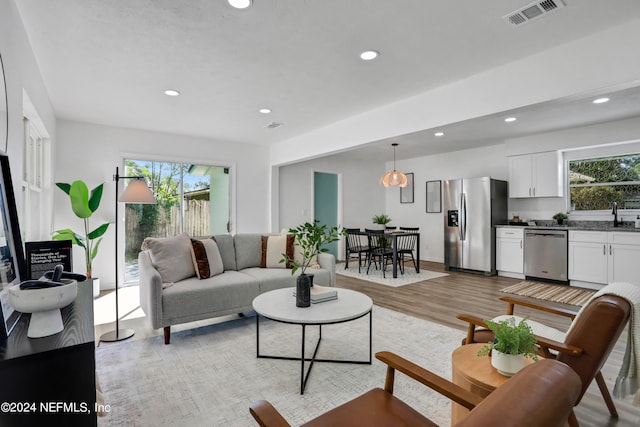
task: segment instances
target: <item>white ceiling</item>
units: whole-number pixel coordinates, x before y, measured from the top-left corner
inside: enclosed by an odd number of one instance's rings
[[[563,0],[567,7],[514,29],[501,17],[531,2],[527,0],[457,1],[410,0],[256,0],[249,10],[235,10],[222,0],[16,0],[57,116],[63,119],[205,137],[210,139],[270,145],[283,141],[346,118],[623,23],[640,17],[640,1]],[[398,159],[466,148],[525,134],[640,115],[640,91],[636,86],[627,93],[617,93],[610,103],[595,106],[588,102],[594,94],[584,94],[512,112],[523,118],[505,127],[503,113],[445,127],[446,137],[434,140],[432,129],[398,138]],[[375,142],[345,156],[388,160],[391,140]],[[382,53],[378,59],[365,63],[358,58],[360,51],[374,48]],[[163,95],[164,89],[178,89],[182,95],[174,98]],[[266,129],[269,122],[285,123],[277,129]],[[257,111],[266,106],[274,112],[265,116]],[[432,140],[426,152],[424,139]]]

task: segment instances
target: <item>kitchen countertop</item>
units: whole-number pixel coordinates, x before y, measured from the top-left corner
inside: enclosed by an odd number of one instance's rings
[[[512,228],[535,229],[571,230],[588,231],[606,231],[629,232],[636,232],[640,233],[640,228],[634,228],[634,222],[624,222],[622,226],[614,227],[611,221],[571,221],[567,224],[560,225],[554,224],[550,221],[535,221],[537,225],[496,225],[496,228]]]

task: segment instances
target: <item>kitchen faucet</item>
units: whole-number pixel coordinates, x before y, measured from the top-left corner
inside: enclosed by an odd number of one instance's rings
[[[621,224],[618,222],[617,215],[617,202],[613,201],[615,202],[612,202],[612,215],[614,215],[614,219],[613,224],[614,227],[617,227]]]

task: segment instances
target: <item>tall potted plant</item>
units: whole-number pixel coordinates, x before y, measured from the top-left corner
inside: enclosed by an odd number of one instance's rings
[[[517,325],[514,317],[504,320],[496,322],[489,320],[484,320],[489,328],[494,334],[495,338],[493,342],[486,345],[478,352],[478,356],[485,356],[491,354],[491,364],[503,375],[508,376],[512,376],[524,367],[524,357],[531,357],[534,361],[538,359],[536,352],[536,337],[524,318]]]
[[[325,224],[319,226],[317,220],[312,223],[307,222],[295,228],[290,228],[289,233],[293,235],[296,243],[300,249],[301,260],[296,260],[296,257],[291,257],[285,253],[282,254],[281,263],[288,263],[292,268],[292,275],[300,269],[301,273],[296,282],[296,305],[300,307],[306,307],[310,306],[310,288],[312,285],[312,275],[307,275],[306,272],[312,261],[318,254],[328,252],[328,249],[324,245],[338,240],[340,236],[344,234],[344,230],[338,227],[327,228]]]
[[[84,229],[84,233],[77,233],[69,228],[57,230],[53,236],[53,240],[71,240],[73,244],[82,247],[85,253],[86,276],[93,279],[93,287],[94,296],[98,296],[100,289],[98,280],[92,277],[92,262],[98,253],[98,249],[104,235],[108,228],[109,223],[105,223],[92,230],[90,229],[89,219],[99,207],[103,190],[103,184],[98,185],[90,193],[86,184],[82,180],[77,180],[70,184],[66,183],[56,183],[56,186],[66,193],[69,197],[72,210],[77,217],[83,220]]]

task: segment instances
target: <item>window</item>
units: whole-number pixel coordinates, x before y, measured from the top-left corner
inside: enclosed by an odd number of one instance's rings
[[[138,280],[137,257],[142,241],[147,237],[164,237],[176,235],[185,232],[192,236],[206,236],[230,232],[230,184],[229,167],[157,161],[126,159],[124,176],[144,176],[150,185],[158,203],[155,205],[125,204],[125,283]]]
[[[625,155],[576,160],[569,161],[570,210],[577,211],[606,210],[611,208],[613,201],[618,202],[618,209],[640,209],[640,154]]]
[[[47,234],[44,215],[51,211],[46,207],[49,203],[45,196],[45,176],[48,152],[46,132],[32,121],[24,117],[24,143],[22,189],[23,196],[22,205],[22,236],[25,241],[40,240]]]

